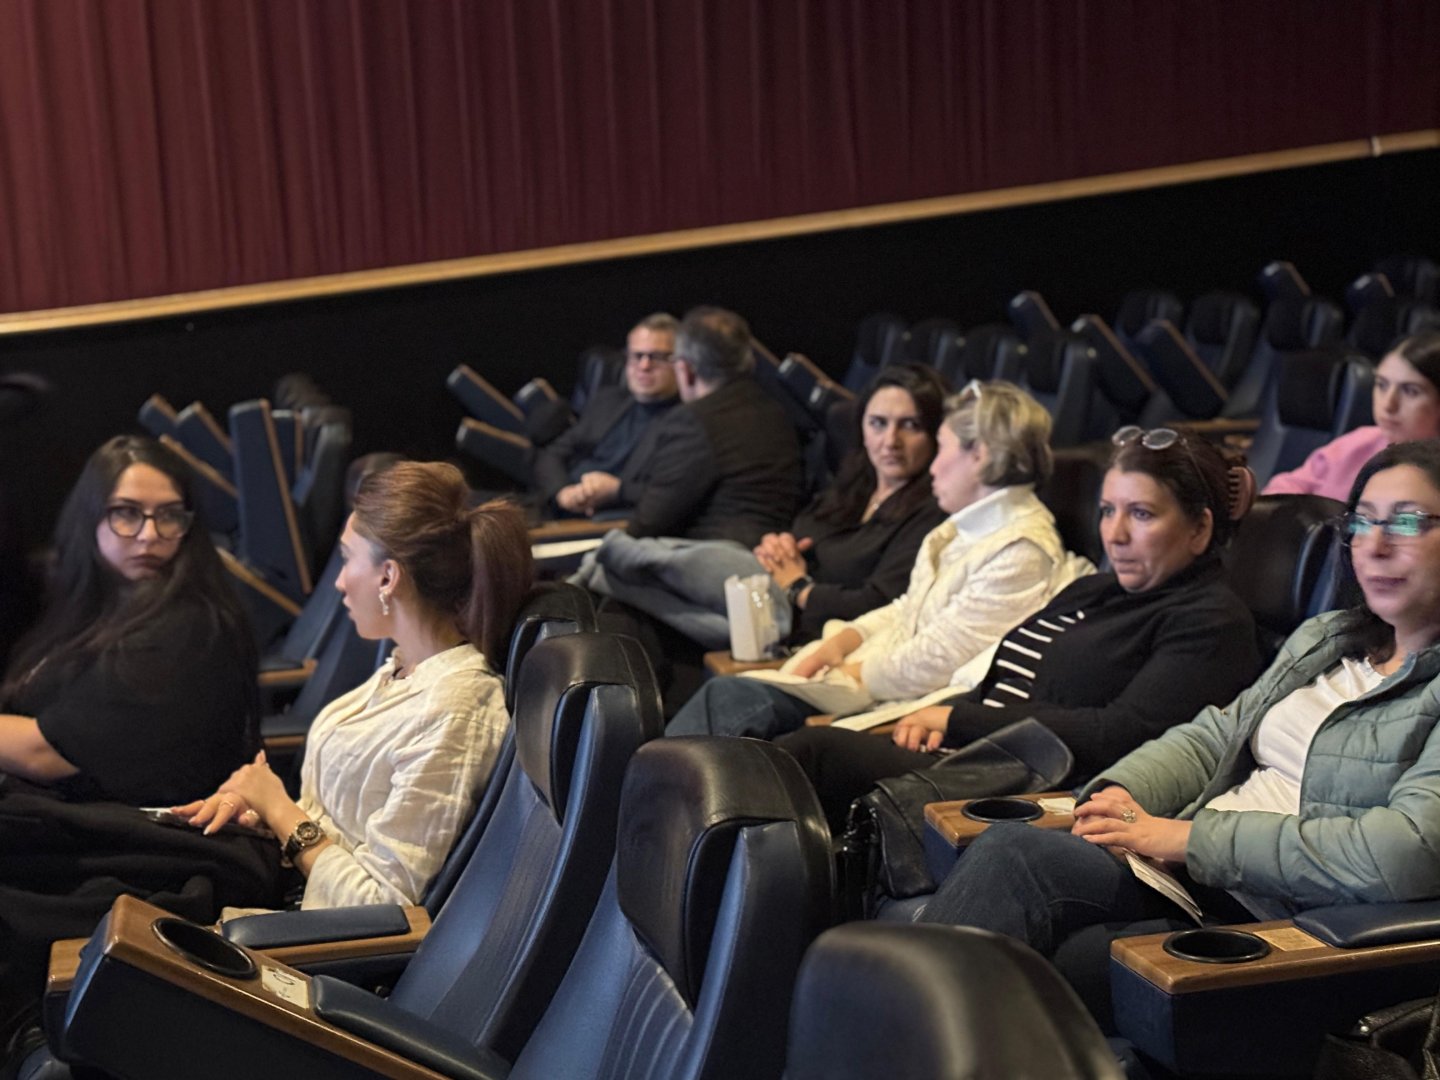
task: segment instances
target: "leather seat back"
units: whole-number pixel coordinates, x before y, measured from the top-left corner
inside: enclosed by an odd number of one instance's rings
[[[1377,261],[1374,270],[1385,275],[1392,285],[1397,296],[1417,300],[1431,305],[1440,300],[1440,267],[1431,259],[1421,256],[1391,256]]]
[[[637,642],[617,635],[585,633],[547,639],[533,646],[521,669],[514,716],[515,758],[507,774],[491,781],[501,785],[500,799],[464,870],[390,999],[397,1005],[508,1057],[519,1052],[564,974],[603,886],[614,850],[622,775],[635,750],[663,730],[659,694],[650,666]]]
[[[1370,422],[1374,371],[1367,359],[1343,348],[1334,347],[1287,354],[1281,358],[1275,391],[1266,404],[1247,460],[1261,487],[1275,474],[1298,467],[1309,454],[1343,433]]]
[[[544,1018],[510,1074],[513,1080],[535,1077],[663,1076],[677,1080],[702,1077],[778,1076],[782,1067],[790,996],[801,955],[829,913],[832,874],[828,833],[817,799],[794,759],[769,743],[746,739],[699,737],[660,739],[640,749],[626,775],[615,864],[583,944]]]
[[[1183,320],[1184,306],[1177,296],[1165,290],[1157,289],[1140,289],[1128,292],[1123,296],[1113,324],[1113,331],[1128,348],[1133,348],[1140,332],[1153,320],[1165,319],[1177,325]]]
[[[1184,337],[1195,354],[1226,388],[1234,386],[1243,372],[1252,354],[1260,322],[1259,311],[1249,299],[1237,293],[1217,291],[1202,295],[1192,303],[1184,325]]]
[[[953,384],[953,374],[959,363],[959,353],[962,336],[958,326],[952,320],[941,318],[932,318],[913,324],[909,329],[904,340],[903,359],[926,366],[936,371]]]
[[[865,317],[857,327],[856,342],[849,365],[842,381],[843,387],[855,393],[861,393],[882,367],[903,360],[902,356],[906,326],[904,321],[892,314],[881,312]]]
[[[973,379],[988,381],[992,379],[1018,380],[1027,362],[1028,348],[1020,335],[1004,324],[984,324],[967,330],[960,339],[953,372],[942,372],[957,391]],[[1053,332],[1047,329],[1036,334]]]
[[[1274,393],[1281,357],[1289,353],[1322,347],[1338,342],[1343,329],[1343,316],[1338,307],[1323,299],[1307,296],[1289,295],[1273,301],[1267,309],[1245,369],[1234,385],[1222,415],[1234,418],[1255,416],[1261,413]]]
[[[1067,1077],[1076,1080],[1118,1080],[1125,1074],[1113,1051],[1076,994],[1054,968],[1021,942],[986,931],[958,926],[856,922],[829,930],[812,945],[802,965],[792,1010],[785,1080],[862,1080],[882,1076],[895,1080],[926,1080],[943,1077]]]
[[[547,639],[578,633],[594,633],[597,628],[594,606],[590,594],[578,586],[563,582],[538,584],[525,600],[511,630],[505,670],[506,709],[514,717],[520,672],[525,659],[536,644]],[[425,895],[424,905],[434,919],[449,896],[494,814],[504,784],[499,780],[511,770],[514,756],[514,727],[513,723],[503,743],[493,773],[495,780],[487,786],[478,806]]]
[[[1344,503],[1316,495],[1272,495],[1259,497],[1239,526],[1224,555],[1229,584],[1245,603],[1255,618],[1262,654],[1268,659],[1304,619],[1331,606],[1329,590],[1335,580],[1334,563],[1339,554],[1332,522],[1344,509]]]

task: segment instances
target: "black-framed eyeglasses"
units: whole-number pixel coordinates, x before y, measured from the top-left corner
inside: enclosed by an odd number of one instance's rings
[[[162,539],[178,539],[186,535],[193,524],[195,516],[192,511],[179,507],[164,507],[152,513],[135,506],[123,505],[110,506],[105,513],[105,521],[112,532],[122,538],[131,539],[140,535],[147,521],[153,521],[157,535]]]
[[[648,360],[657,365],[668,365],[673,363],[676,358],[672,351],[662,350],[626,350],[627,362],[641,364]]]
[[[1370,536],[1377,530],[1389,541],[1404,542],[1418,539],[1440,525],[1440,515],[1419,511],[1402,511],[1384,519],[1376,519],[1354,511],[1339,516],[1335,521],[1343,541],[1347,544],[1358,538]]]
[[[1169,428],[1144,429],[1138,425],[1126,425],[1115,432],[1112,437],[1112,444],[1118,447],[1123,447],[1137,441],[1146,449],[1157,451],[1166,449],[1183,440],[1181,433]]]

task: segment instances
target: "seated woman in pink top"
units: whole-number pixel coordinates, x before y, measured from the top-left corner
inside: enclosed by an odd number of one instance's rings
[[[1374,380],[1372,409],[1376,424],[1351,430],[1310,454],[1300,468],[1273,476],[1264,488],[1262,494],[1316,494],[1344,501],[1361,466],[1376,453],[1393,443],[1440,437],[1440,332],[1428,331],[1405,338],[1379,363]]]

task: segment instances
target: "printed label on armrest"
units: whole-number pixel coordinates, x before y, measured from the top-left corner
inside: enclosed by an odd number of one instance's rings
[[[270,966],[262,965],[261,978],[263,988],[285,1001],[303,1009],[310,1009],[310,997],[308,981],[288,971]]]

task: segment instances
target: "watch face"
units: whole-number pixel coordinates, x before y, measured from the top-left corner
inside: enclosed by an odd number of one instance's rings
[[[301,846],[309,846],[319,841],[323,834],[319,826],[314,821],[306,820],[296,824],[294,831],[294,837]]]

